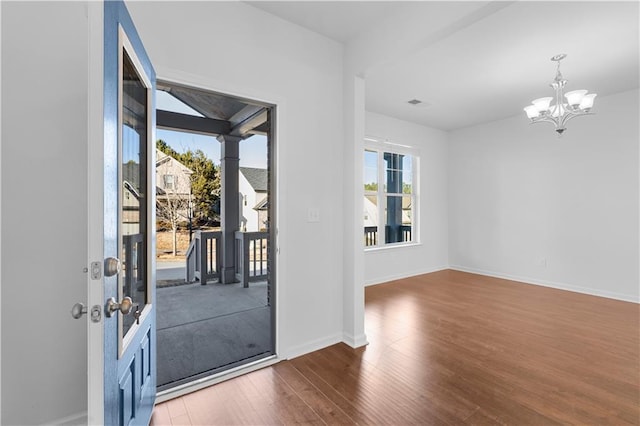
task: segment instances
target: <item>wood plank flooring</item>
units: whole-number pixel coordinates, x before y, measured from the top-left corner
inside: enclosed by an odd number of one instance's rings
[[[561,424],[598,425],[640,424],[640,305],[460,272],[447,270],[366,288],[366,331],[370,344],[364,348],[355,349],[339,344],[246,375],[158,405],[153,414],[151,425],[253,425],[298,424],[452,425],[467,424],[552,425]]]

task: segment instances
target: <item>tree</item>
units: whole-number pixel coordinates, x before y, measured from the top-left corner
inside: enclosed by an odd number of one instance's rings
[[[220,193],[220,179],[219,168],[215,166],[212,160],[208,159],[202,150],[197,150],[194,152],[188,150],[177,159],[192,170],[191,181],[191,185],[193,197],[194,213],[194,219],[198,222],[203,223],[215,218],[218,216],[218,209]]]
[[[206,157],[203,151],[199,150],[194,151],[188,150],[183,153],[179,153],[172,148],[164,141],[160,139],[156,144],[157,148],[162,152],[171,156],[193,171],[191,178],[191,186],[194,218],[197,223],[205,223],[217,217],[220,193],[220,186],[219,167],[215,166],[212,160]]]
[[[159,194],[156,203],[156,210],[157,218],[167,221],[170,225],[172,230],[172,250],[173,256],[177,256],[177,231],[179,223],[184,220],[188,219],[189,198],[188,194],[178,194],[175,189],[166,189],[163,194]]]
[[[373,182],[371,183],[365,183],[364,186],[364,190],[367,191],[377,191],[378,187],[378,184]]]

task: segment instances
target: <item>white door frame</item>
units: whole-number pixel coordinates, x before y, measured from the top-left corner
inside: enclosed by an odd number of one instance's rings
[[[274,106],[275,116],[272,132],[275,142],[272,153],[276,185],[276,199],[275,208],[276,212],[275,233],[277,237],[273,252],[275,257],[276,285],[275,293],[274,356],[231,369],[222,373],[200,379],[157,394],[156,403],[163,402],[265,367],[279,362],[288,357],[282,352],[281,343],[281,330],[282,318],[281,295],[285,280],[282,275],[284,259],[281,253],[282,237],[283,233],[281,213],[282,197],[282,188],[279,171],[281,162],[280,138],[285,102],[282,98],[275,96],[232,86],[227,83],[200,77],[180,71],[163,68],[156,64],[156,80],[170,84],[174,84],[218,93],[232,97],[256,101]]]
[[[104,154],[103,144],[104,140],[104,116],[103,112],[104,88],[103,80],[104,66],[104,4],[100,1],[88,1],[88,40],[89,44],[88,65],[88,114],[87,157],[88,221],[88,235],[87,266],[94,262],[102,262],[104,258],[103,217],[104,211],[103,206],[104,178],[103,174]],[[87,317],[88,331],[87,366],[88,424],[104,424],[104,366],[103,347],[104,343],[103,322],[93,323]],[[103,306],[104,290],[102,278],[93,281],[90,270],[87,276],[88,298],[88,306]]]

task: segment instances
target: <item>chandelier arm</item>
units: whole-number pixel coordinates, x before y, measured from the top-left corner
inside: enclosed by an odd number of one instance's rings
[[[594,113],[588,112],[580,112],[578,113],[572,113],[565,115],[567,116],[563,118],[562,123],[563,125],[572,119],[579,116],[588,115],[594,115]]]
[[[536,117],[532,119],[531,124],[542,122],[547,122],[555,124],[556,126],[558,125],[558,121],[555,118],[547,116],[539,116],[541,117]]]

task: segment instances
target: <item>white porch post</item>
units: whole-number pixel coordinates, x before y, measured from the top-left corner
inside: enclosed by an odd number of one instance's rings
[[[220,280],[224,284],[237,282],[235,271],[235,232],[239,230],[239,144],[242,139],[241,137],[226,135],[221,135],[217,138],[221,145],[221,220],[222,232]]]

